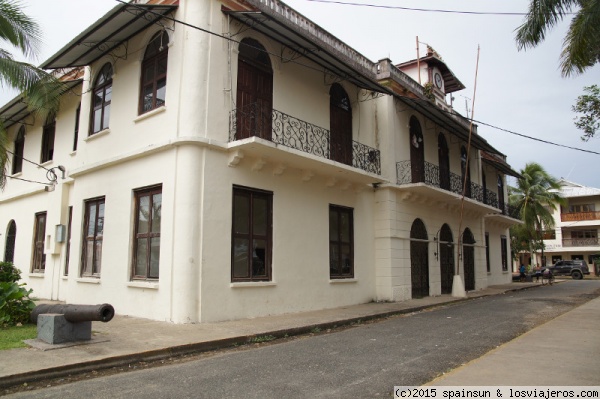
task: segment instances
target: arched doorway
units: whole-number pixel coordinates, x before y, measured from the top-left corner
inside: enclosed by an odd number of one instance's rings
[[[475,273],[474,250],[474,246],[475,242],[474,237],[470,229],[466,228],[463,234],[462,239],[463,262],[465,283],[465,291],[471,291],[475,289]]]
[[[348,165],[352,165],[352,112],[349,98],[346,92],[340,84],[336,83],[331,86],[330,93],[330,156],[332,160],[343,163]]]
[[[445,137],[443,133],[439,133],[438,138],[438,151],[439,173],[439,180],[440,188],[447,190],[450,190],[450,177],[449,154],[449,149]]]
[[[256,136],[271,141],[272,123],[273,75],[272,68],[268,54],[262,45],[257,40],[246,38],[241,41],[239,48],[238,75],[237,80],[236,140]]]
[[[410,236],[411,240],[410,244],[411,272],[412,298],[420,298],[429,296],[429,282],[428,259],[428,238],[425,226],[421,219],[415,219],[412,225]]]
[[[4,261],[14,263],[14,254],[16,238],[16,224],[14,220],[10,220],[6,236],[4,256]]]
[[[441,227],[438,244],[439,246],[440,271],[441,277],[441,294],[452,294],[452,287],[454,272],[454,246],[452,233],[450,228],[446,223]]]
[[[420,123],[416,117],[412,116],[409,123],[410,152],[411,160],[411,169],[412,183],[424,182],[425,173],[424,158],[424,145],[422,132]]]

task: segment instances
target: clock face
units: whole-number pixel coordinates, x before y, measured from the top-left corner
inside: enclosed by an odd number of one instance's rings
[[[441,89],[442,87],[442,78],[440,74],[439,73],[435,73],[434,78],[435,84],[438,89]]]

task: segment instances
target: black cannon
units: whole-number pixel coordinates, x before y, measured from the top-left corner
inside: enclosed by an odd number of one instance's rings
[[[114,316],[115,312],[113,306],[109,304],[93,305],[58,304],[57,304],[42,304],[36,306],[31,313],[30,320],[37,325],[38,316],[42,314],[60,314],[64,316],[64,319],[72,323],[88,322],[95,321],[109,322]]]

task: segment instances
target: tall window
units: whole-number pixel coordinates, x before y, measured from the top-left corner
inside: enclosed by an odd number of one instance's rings
[[[501,246],[502,266],[502,270],[507,272],[508,268],[508,252],[507,237],[505,236],[501,236]]]
[[[55,115],[51,114],[47,118],[45,124],[43,128],[42,143],[41,159],[41,163],[47,162],[53,159],[54,148],[55,134],[56,124],[55,119]]]
[[[330,279],[349,278],[354,277],[354,262],[353,227],[353,209],[334,205],[329,205],[329,233],[330,263]]]
[[[34,238],[33,257],[32,268],[32,272],[44,272],[45,268],[45,264],[46,256],[44,252],[45,235],[46,225],[46,212],[40,212],[35,215]]]
[[[134,192],[135,200],[135,233],[133,247],[133,279],[159,279],[159,273],[160,239],[161,219],[162,197],[162,186],[154,186],[156,187],[142,189]]]
[[[425,182],[425,171],[424,148],[424,144],[422,131],[420,123],[416,117],[412,116],[409,122],[410,149],[411,163],[411,171],[412,183]]]
[[[272,192],[258,190],[240,187],[233,187],[233,194],[232,250],[232,263],[231,278],[233,282],[240,281],[271,281],[272,231]]]
[[[169,37],[165,30],[153,36],[146,50],[142,66],[141,81],[141,88],[139,110],[139,114],[142,114],[165,105],[167,73],[168,49]]]
[[[91,277],[100,275],[100,274],[103,234],[104,220],[105,198],[99,198],[97,199],[89,200],[85,202],[85,207],[84,226],[82,244],[82,276]]]
[[[95,134],[109,127],[110,110],[112,94],[112,79],[113,71],[111,63],[107,63],[102,68],[95,81],[93,91],[93,104],[91,120],[92,128],[90,134]]]
[[[24,153],[25,133],[25,127],[21,126],[16,137],[14,142],[14,146],[12,166],[12,174],[14,174],[22,172],[23,158]]]
[[[81,110],[81,104],[80,102],[76,110],[75,123],[74,134],[73,145],[72,150],[75,151],[77,150],[78,139],[79,127],[79,122]]]
[[[505,199],[504,194],[504,185],[503,180],[501,175],[498,175],[497,180],[498,199],[499,201],[499,209],[500,209],[504,212]]]
[[[17,230],[15,221],[11,220],[8,227],[6,236],[4,256],[4,261],[14,263],[14,254],[16,239],[16,234]]]
[[[439,133],[438,138],[438,150],[439,170],[439,174],[440,188],[447,190],[450,190],[450,177],[449,154],[449,150],[447,142],[443,133]]]

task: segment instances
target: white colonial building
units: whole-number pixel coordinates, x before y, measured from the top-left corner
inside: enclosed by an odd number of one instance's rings
[[[560,260],[585,260],[588,264],[591,273],[595,273],[594,260],[600,258],[600,245],[598,239],[598,232],[600,228],[600,189],[585,186],[562,179],[559,181],[561,188],[558,193],[565,199],[565,204],[557,207],[553,214],[555,224],[554,229],[545,232],[544,237],[545,247],[543,257],[541,253],[537,253],[539,265],[551,265]]]
[[[510,282],[508,227],[516,222],[506,207],[506,175],[518,175],[505,163],[505,157],[477,134],[475,127],[469,141],[470,123],[442,102],[447,93],[464,87],[435,53],[414,62],[433,68],[420,85],[386,58],[374,63],[287,6],[275,0],[181,0],[136,2],[116,6],[41,66],[63,73],[70,84],[57,115],[41,121],[29,113],[18,97],[0,109],[0,114],[12,144],[8,181],[0,196],[0,255],[18,266],[37,297],[76,303],[112,303],[117,313],[180,323],[217,321],[338,307],[372,301],[396,301],[452,293],[453,274],[460,273],[467,291]],[[432,81],[434,101],[422,85]]]

